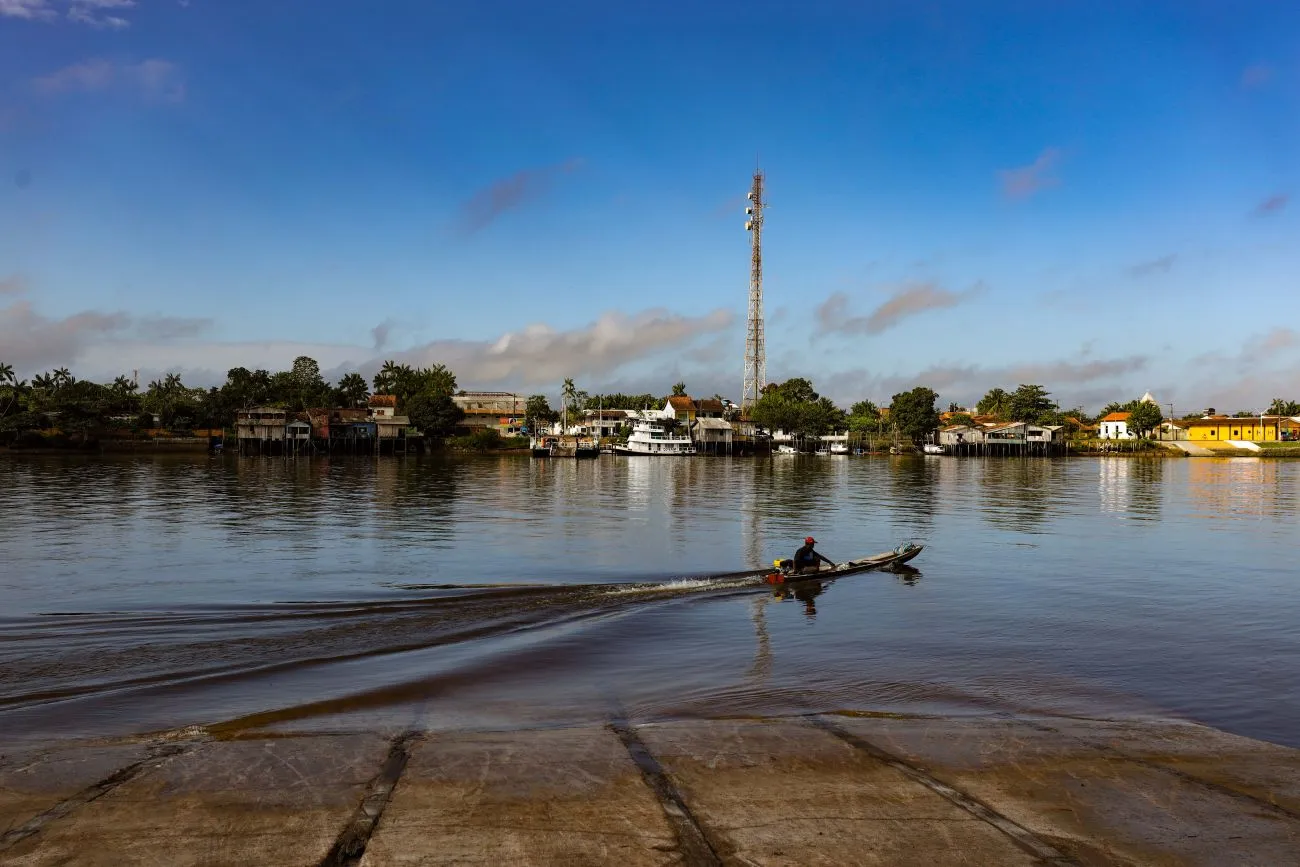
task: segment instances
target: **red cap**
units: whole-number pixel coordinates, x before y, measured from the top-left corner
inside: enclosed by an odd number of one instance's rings
[[[815,539],[810,536],[805,538],[805,543],[808,544],[815,544]]]

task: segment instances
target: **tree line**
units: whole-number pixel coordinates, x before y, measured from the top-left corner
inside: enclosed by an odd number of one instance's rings
[[[428,437],[447,438],[465,415],[452,398],[458,388],[455,374],[442,363],[421,369],[387,360],[369,382],[357,372],[344,373],[333,385],[325,380],[315,359],[300,355],[287,370],[230,368],[222,385],[205,389],[186,387],[179,374],[166,374],[141,390],[133,379],[119,375],[109,384],[77,379],[65,367],[37,375],[30,382],[16,378],[12,365],[0,362],[0,437],[10,441],[21,433],[55,427],[84,441],[101,430],[126,427],[183,430],[226,427],[238,410],[271,405],[293,413],[314,409],[353,409],[365,407],[372,394],[395,395],[399,412]],[[919,443],[941,424],[936,391],[924,386],[894,394],[887,408],[863,399],[846,410],[818,393],[808,378],[793,378],[766,386],[748,416],[760,428],[813,437],[846,430],[863,435],[893,434]],[[973,423],[973,415],[1037,424],[1088,425],[1113,412],[1129,412],[1128,427],[1140,436],[1157,429],[1163,419],[1159,406],[1144,401],[1111,402],[1094,417],[1079,406],[1063,410],[1041,384],[1019,384],[1013,391],[992,387],[971,410],[949,403],[947,424]],[[526,401],[525,423],[530,430],[597,408],[635,410],[661,407],[667,398],[651,394],[590,394],[564,379],[559,410],[553,409],[545,395],[533,394]],[[1270,415],[1300,416],[1300,402],[1275,398],[1265,412]],[[686,395],[685,382],[673,384],[671,395]],[[1242,410],[1233,415],[1251,418],[1259,413]]]
[[[0,361],[0,437],[10,442],[25,433],[54,428],[83,441],[109,428],[185,430],[226,427],[240,410],[267,405],[298,413],[313,409],[356,409],[365,407],[373,394],[391,394],[397,397],[397,411],[428,437],[448,437],[465,415],[452,399],[457,387],[455,375],[441,363],[421,369],[387,360],[369,383],[357,372],[345,373],[334,385],[324,380],[316,360],[300,355],[288,370],[273,372],[240,367],[229,369],[224,384],[205,389],[185,386],[179,374],[167,374],[141,389],[131,377],[119,376],[105,384],[76,379],[65,367],[35,376],[29,381],[17,379],[12,366]]]

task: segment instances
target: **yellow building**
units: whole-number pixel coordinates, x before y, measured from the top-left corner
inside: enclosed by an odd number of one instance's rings
[[[1275,441],[1294,438],[1300,425],[1293,419],[1285,416],[1239,417],[1216,416],[1208,418],[1186,420],[1180,423],[1186,425],[1189,441],[1225,441],[1232,440],[1256,442]]]
[[[696,419],[696,407],[694,399],[688,396],[681,396],[675,395],[668,398],[662,413],[663,417],[674,417],[679,421],[688,425]]]

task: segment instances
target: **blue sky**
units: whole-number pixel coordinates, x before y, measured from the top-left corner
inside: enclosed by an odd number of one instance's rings
[[[0,357],[26,374],[61,365],[86,378],[180,370],[191,385],[220,381],[232,365],[287,368],[299,353],[315,356],[326,371],[375,368],[384,358],[451,364],[463,386],[556,393],[565,375],[589,390],[665,391],[680,377],[694,393],[740,396],[749,258],[743,199],[757,160],[766,172],[765,281],[770,381],[802,374],[843,403],[924,384],[963,404],[995,385],[1041,382],[1066,405],[1132,398],[1149,389],[1183,409],[1254,408],[1278,395],[1300,399],[1300,183],[1300,7],[1279,3],[589,3],[361,4],[319,0],[0,0]]]

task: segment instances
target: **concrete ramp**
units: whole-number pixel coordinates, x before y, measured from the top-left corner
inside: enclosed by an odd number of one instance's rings
[[[1199,445],[1184,441],[1173,441],[1171,442],[1162,442],[1161,445],[1169,448],[1173,448],[1182,451],[1191,456],[1213,456],[1214,452]]]
[[[1261,451],[1261,447],[1257,444],[1251,441],[1229,440],[1227,442],[1236,448],[1256,452]]]

